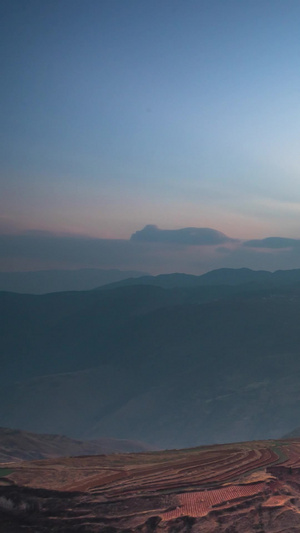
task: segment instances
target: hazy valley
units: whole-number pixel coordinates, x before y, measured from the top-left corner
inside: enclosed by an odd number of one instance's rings
[[[263,438],[279,438],[299,425],[300,409],[300,362],[299,358],[300,270],[274,273],[223,269],[203,276],[167,275],[143,279],[125,281],[118,286],[107,286],[98,290],[32,295],[3,292],[0,297],[1,313],[1,380],[0,425],[30,431],[62,434],[78,439],[92,439],[105,437],[143,441],[160,449]]]

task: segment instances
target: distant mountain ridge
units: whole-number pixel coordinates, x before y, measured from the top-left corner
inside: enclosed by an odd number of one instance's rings
[[[181,273],[163,274],[152,276],[148,275],[135,278],[130,278],[108,284],[104,287],[109,288],[115,288],[123,286],[140,285],[153,285],[165,288],[186,287],[196,287],[212,285],[227,285],[234,286],[249,283],[268,284],[277,283],[288,284],[298,282],[300,283],[300,269],[286,270],[280,270],[272,272],[261,270],[257,271],[246,268],[235,269],[229,268],[221,268],[206,273],[199,276]]]
[[[141,285],[154,285],[165,288],[183,287],[188,288],[213,285],[227,285],[232,286],[250,283],[283,283],[300,282],[300,269],[288,270],[281,270],[273,272],[261,270],[257,271],[246,268],[235,269],[229,268],[221,268],[199,275],[180,273],[162,274],[155,276],[136,271],[123,271],[115,269],[108,270],[98,269],[58,270],[50,270],[19,272],[0,272],[0,291],[4,291],[31,294],[45,294],[55,292],[92,290],[105,287],[110,288],[117,288],[122,286]]]
[[[13,272],[0,272],[0,291],[8,291],[20,293],[35,294],[42,294],[54,292],[91,290],[98,286],[104,285],[112,282],[116,282],[129,277],[133,277],[145,275],[145,272],[131,271],[123,271],[115,269],[106,270],[102,269],[79,269],[77,270],[47,270],[35,271]]]

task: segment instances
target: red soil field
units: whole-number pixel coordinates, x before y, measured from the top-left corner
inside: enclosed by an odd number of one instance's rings
[[[56,525],[62,523],[60,531],[68,531],[66,523],[72,525],[72,530],[92,532],[105,531],[104,527],[110,527],[111,533],[122,531],[145,533],[150,531],[169,532],[181,532],[225,533],[232,522],[236,532],[254,531],[295,533],[300,530],[300,441],[296,439],[283,441],[263,441],[202,447],[186,450],[177,450],[132,454],[120,454],[79,457],[5,464],[1,465],[12,470],[0,490],[0,498],[10,490],[20,491],[21,496],[32,490],[40,502],[40,518],[32,516],[31,530],[38,530],[34,521],[47,520],[50,515],[55,517]],[[61,501],[67,498],[71,500],[65,513],[61,509]],[[47,498],[48,491],[56,491],[54,496]],[[55,508],[48,509],[51,501]],[[293,521],[294,529],[288,529]]]
[[[219,489],[179,494],[178,497],[178,501],[179,505],[175,509],[162,515],[163,520],[170,520],[182,515],[187,515],[195,517],[205,516],[213,507],[221,503],[227,502],[238,499],[251,496],[262,492],[265,488],[265,483],[258,483],[251,485],[230,486],[228,487]]]

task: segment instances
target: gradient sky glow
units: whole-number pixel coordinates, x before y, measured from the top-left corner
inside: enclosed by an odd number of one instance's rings
[[[35,230],[89,239],[128,241],[133,233],[150,223],[166,229],[211,227],[241,241],[271,237],[300,238],[300,0],[2,0],[1,5],[1,155],[1,235],[7,238]],[[44,268],[49,264],[39,257],[33,264],[15,251],[14,260],[5,259],[1,269]],[[173,258],[177,267],[194,272],[227,263],[224,259],[199,265],[194,250],[189,262]],[[232,266],[268,266],[275,252],[268,249],[255,265],[248,255],[235,261],[231,252]],[[278,268],[297,267],[299,258],[297,253],[290,262],[286,258],[278,261]],[[123,267],[123,263],[117,259],[106,267]],[[161,260],[152,267],[158,271],[165,263]],[[58,258],[54,265],[67,265]],[[139,267],[147,270],[146,259]],[[171,261],[164,270],[172,271]],[[133,260],[127,267],[139,266]],[[92,265],[103,266],[100,260]]]

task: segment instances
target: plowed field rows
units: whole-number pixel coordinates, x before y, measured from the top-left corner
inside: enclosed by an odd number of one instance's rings
[[[195,531],[201,531],[204,523],[210,527],[202,531],[214,531],[215,519],[225,526],[219,531],[233,531],[237,520],[250,516],[252,521],[248,529],[237,530],[248,533],[259,529],[265,516],[267,526],[262,530],[269,531],[269,523],[283,520],[285,511],[294,518],[300,532],[300,440],[291,441],[263,441],[209,446],[185,450],[176,450],[135,454],[119,454],[24,462],[9,465],[13,473],[8,474],[13,490],[18,486],[26,493],[28,487],[41,498],[40,510],[44,507],[45,492],[39,489],[53,489],[58,493],[49,495],[51,525],[46,529],[33,529],[29,531],[52,531],[54,522],[60,520],[64,523],[59,531],[67,531],[71,523],[85,525],[89,521],[89,532],[110,529],[116,531],[149,531],[148,525],[156,522],[159,516],[158,528],[150,531],[164,531],[171,533],[176,530],[172,521],[180,518],[177,525],[188,528],[180,531],[189,531],[189,520],[183,516],[193,516],[197,524]],[[66,512],[62,512],[62,502],[67,497]],[[57,505],[56,511],[51,506],[54,499]],[[275,531],[291,531],[286,527]]]
[[[175,450],[168,452],[154,452],[147,454],[131,454],[107,456],[60,459],[53,461],[33,461],[23,467],[20,463],[14,467],[14,472],[12,479],[17,482],[21,479],[28,487],[35,483],[42,487],[56,488],[60,490],[82,491],[112,499],[121,496],[131,496],[136,494],[168,491],[172,493],[194,490],[196,492],[206,488],[213,489],[225,483],[236,482],[243,476],[275,464],[290,465],[300,465],[300,445],[298,441],[277,443],[259,441],[232,445],[213,446],[184,450]]]
[[[187,489],[213,488],[214,485],[230,481],[248,473],[277,462],[279,457],[269,444],[263,447],[261,442],[242,444],[238,447],[227,445],[220,447],[216,446],[211,450],[202,449],[196,450],[175,453],[171,460],[155,462],[156,454],[152,455],[153,463],[145,465],[135,465],[130,463],[122,468],[102,469],[96,466],[94,470],[86,465],[80,475],[80,479],[67,481],[62,474],[60,479],[65,479],[65,483],[61,485],[61,490],[85,491],[97,495],[105,494],[106,498],[116,498],[122,496],[128,497],[135,494],[162,491],[178,492]]]
[[[216,505],[241,498],[249,497],[264,491],[265,487],[265,483],[257,483],[252,485],[231,486],[214,490],[200,491],[192,493],[185,493],[177,495],[178,505],[175,509],[161,515],[164,520],[170,520],[185,515],[196,517],[204,516]]]
[[[300,468],[300,444],[296,443],[290,443],[292,444],[287,444],[284,448],[284,453],[287,455],[288,459],[283,464],[287,466],[296,467]]]
[[[173,462],[171,464],[163,465],[150,468],[127,472],[127,479],[122,476],[116,476],[115,481],[111,480],[110,486],[106,486],[105,480],[100,478],[97,487],[97,481],[94,476],[89,487],[88,479],[84,484],[85,489],[97,493],[104,492],[111,497],[116,497],[121,494],[132,494],[142,490],[146,491],[169,490],[202,485],[209,484],[220,480],[224,481],[248,471],[267,460],[269,462],[271,458],[269,451],[262,448],[255,449],[234,450],[228,450],[227,453],[218,453],[208,465],[200,453],[198,460],[188,461],[187,459],[177,464]],[[82,484],[73,486],[73,490],[81,490]],[[277,456],[274,454],[273,460],[277,460]]]

